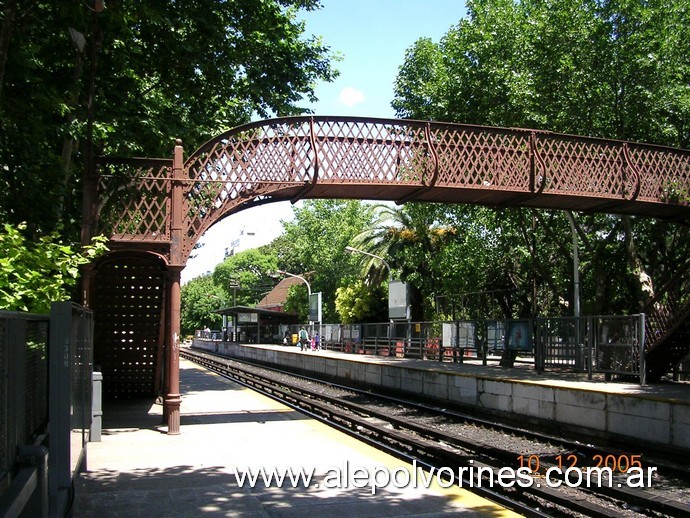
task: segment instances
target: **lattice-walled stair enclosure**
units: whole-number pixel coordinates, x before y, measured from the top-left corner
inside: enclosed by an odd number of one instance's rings
[[[668,283],[658,290],[654,298],[642,309],[646,316],[645,344],[647,381],[652,382],[657,382],[675,366],[690,354],[690,261],[683,266]]]
[[[160,389],[164,335],[161,328],[164,322],[165,269],[161,262],[139,254],[117,254],[100,263],[95,271],[96,287],[94,292],[93,307],[95,320],[94,353],[94,363],[102,371],[104,379],[104,395],[109,397],[128,398],[156,395]]]

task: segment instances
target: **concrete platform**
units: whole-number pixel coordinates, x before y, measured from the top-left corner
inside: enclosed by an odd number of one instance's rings
[[[81,474],[75,485],[74,517],[128,517],[265,516],[280,517],[303,516],[355,516],[359,518],[377,516],[436,516],[460,513],[469,516],[515,516],[498,506],[459,488],[445,489],[433,484],[416,488],[400,483],[372,492],[371,486],[353,488],[350,478],[354,469],[412,471],[412,466],[363,444],[268,398],[243,388],[182,359],[181,364],[181,435],[169,436],[162,424],[162,407],[149,401],[107,403],[104,409],[102,441],[87,444],[87,472]],[[259,481],[255,484],[241,483],[236,475],[258,474],[260,467],[267,471],[291,469],[314,474],[309,485]]]
[[[539,375],[531,366],[521,365],[508,369],[497,366],[484,366],[478,361],[456,363],[323,351],[300,351],[298,347],[266,345],[242,345],[231,343],[195,340],[194,346],[218,352],[235,358],[279,366],[299,371],[323,374],[335,379],[354,381],[370,387],[382,387],[396,392],[420,395],[494,412],[504,413],[522,419],[533,427],[556,423],[582,433],[630,441],[641,441],[660,448],[674,447],[682,454],[690,454],[690,383],[670,383],[642,386],[638,384],[605,381],[603,376],[588,381],[587,375],[568,372],[546,372]]]

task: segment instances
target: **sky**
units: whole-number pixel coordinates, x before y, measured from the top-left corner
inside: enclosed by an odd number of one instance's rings
[[[467,14],[463,0],[321,0],[322,9],[301,16],[306,22],[306,34],[321,36],[324,44],[343,58],[333,64],[341,73],[334,82],[318,84],[315,91],[319,102],[300,104],[318,115],[357,116],[392,118],[396,115],[390,105],[394,95],[393,88],[398,69],[404,61],[405,52],[418,38],[427,37],[437,43],[451,26],[455,25]],[[183,283],[213,270],[224,258],[224,253],[233,240],[240,239],[241,250],[247,243],[254,247],[269,243],[281,234],[283,221],[291,221],[294,207],[288,201],[252,208],[232,215],[210,228],[199,242],[204,245],[194,252],[182,274]],[[256,234],[247,240],[249,233]]]

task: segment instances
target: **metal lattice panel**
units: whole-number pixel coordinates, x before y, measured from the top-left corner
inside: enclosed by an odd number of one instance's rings
[[[110,236],[114,239],[141,241],[169,241],[170,187],[171,160],[128,159],[130,160],[110,160],[101,164],[101,172],[98,183],[97,232]]]
[[[533,131],[397,120],[378,120],[347,118],[302,117],[254,123],[224,134],[200,149],[187,162],[187,178],[194,180],[185,187],[186,238],[194,241],[216,220],[245,205],[256,196],[272,195],[274,199],[329,197],[464,202],[500,206],[512,204],[581,210],[609,210],[650,215],[669,216],[663,207],[648,207],[643,204],[673,204],[684,209],[673,214],[687,214],[687,205],[689,154],[681,150]],[[667,195],[662,185],[670,185],[676,200]]]
[[[94,363],[101,367],[104,378],[104,393],[110,396],[121,397],[149,396],[155,393],[155,377],[158,353],[161,341],[160,327],[164,302],[165,273],[160,263],[141,257],[119,257],[100,266],[96,276],[97,286],[94,301],[94,314],[96,319]]]
[[[509,133],[494,131],[488,131],[484,128],[474,128],[457,131],[448,131],[447,127],[435,128],[434,137],[439,155],[439,179],[436,186],[490,189],[499,190],[507,189],[525,193],[529,192],[530,164],[529,147],[530,139],[527,133]]]

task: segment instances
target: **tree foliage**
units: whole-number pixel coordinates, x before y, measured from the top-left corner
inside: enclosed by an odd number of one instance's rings
[[[409,47],[396,81],[393,105],[400,117],[513,127],[524,127],[685,147],[690,145],[690,46],[686,29],[690,13],[684,0],[658,0],[643,3],[624,0],[590,0],[542,2],[537,0],[469,0],[467,17],[451,28],[438,44],[422,38]],[[610,215],[575,215],[572,230],[564,212],[510,209],[497,211],[474,207],[446,206],[444,217],[454,222],[459,237],[433,257],[448,273],[440,284],[445,294],[497,293],[493,301],[507,317],[529,314],[573,314],[573,231],[576,235],[581,269],[582,312],[591,313],[637,312],[658,285],[665,283],[686,260],[671,250],[687,250],[690,243],[688,228],[642,218]],[[468,317],[486,310],[487,297],[455,297],[470,306]]]
[[[304,202],[303,206],[295,209],[295,216],[292,221],[283,223],[284,233],[274,244],[280,269],[303,276],[310,282],[312,293],[322,291],[323,317],[325,321],[335,321],[337,317],[335,307],[336,289],[358,277],[358,270],[354,258],[345,252],[345,247],[349,245],[354,237],[371,223],[371,207],[357,200],[310,200]],[[294,307],[303,318],[307,317],[306,287],[301,285],[291,288],[287,307]],[[301,299],[293,301],[293,297]]]
[[[220,287],[225,294],[224,299],[230,301],[234,305],[240,305],[251,306],[256,304],[273,286],[274,281],[272,275],[277,269],[277,260],[269,246],[240,252],[227,258],[214,269],[212,276],[214,284]]]
[[[66,251],[79,242],[82,197],[81,182],[90,154],[170,157],[175,138],[181,138],[189,150],[227,129],[248,122],[252,116],[289,115],[305,112],[299,105],[303,98],[313,101],[316,82],[332,80],[338,73],[330,66],[331,54],[319,37],[307,35],[296,14],[299,9],[312,10],[320,7],[318,0],[249,0],[235,3],[222,0],[183,0],[172,2],[131,2],[108,0],[106,9],[98,13],[96,0],[37,1],[30,4],[9,0],[0,6],[0,220],[15,225],[25,222],[20,244],[18,234],[6,234],[4,240],[14,242],[1,258],[7,266],[1,284],[5,307],[44,309],[36,304],[36,296],[55,301],[72,285],[76,264],[68,260]],[[49,285],[44,273],[52,271],[55,285]]]
[[[385,292],[384,285],[372,286],[365,283],[362,279],[358,279],[344,286],[339,287],[336,291],[335,306],[340,322],[345,323],[382,322],[388,320],[388,294]]]
[[[5,223],[0,234],[0,295],[0,310],[19,310],[37,313],[49,313],[51,302],[68,300],[73,295],[71,291],[76,285],[79,274],[79,266],[91,262],[107,250],[104,238],[94,238],[92,244],[77,250],[69,244],[64,243],[57,232],[43,237],[36,243],[30,241],[25,237],[26,225],[15,226]]]
[[[411,289],[412,320],[419,321],[432,316],[431,300],[441,289],[442,271],[436,267],[439,253],[456,238],[457,231],[455,227],[443,224],[439,217],[443,217],[442,206],[437,204],[419,203],[409,203],[399,208],[394,208],[387,205],[376,205],[376,217],[372,225],[356,236],[354,244],[368,252],[388,260],[394,274],[409,284]],[[367,257],[364,261],[364,272],[373,285],[381,282],[384,264],[379,260]]]
[[[220,329],[222,322],[222,315],[213,312],[228,305],[227,293],[219,286],[214,283],[210,274],[192,279],[181,288],[181,335],[191,335],[196,330],[207,328]]]
[[[318,0],[250,0],[239,2],[216,0],[184,0],[172,2],[129,2],[109,0],[105,10],[97,14],[94,0],[37,1],[27,5],[11,0],[2,6],[0,58],[0,219],[17,224],[25,220],[31,238],[51,233],[58,225],[71,241],[78,241],[81,213],[80,184],[90,132],[96,154],[169,157],[176,137],[190,150],[224,130],[249,121],[251,116],[288,115],[304,112],[299,104],[303,97],[313,101],[316,82],[332,80],[336,74],[330,64],[331,54],[320,38],[304,34],[304,24],[296,19],[297,9],[311,10],[320,7]]]
[[[501,0],[469,0],[468,16],[450,29],[438,44],[422,38],[409,48],[396,81],[393,105],[399,116],[511,127],[516,126],[619,139],[644,141],[686,147],[690,146],[690,61],[687,31],[690,13],[684,0],[658,0],[643,3],[624,0],[558,0],[554,2]]]

